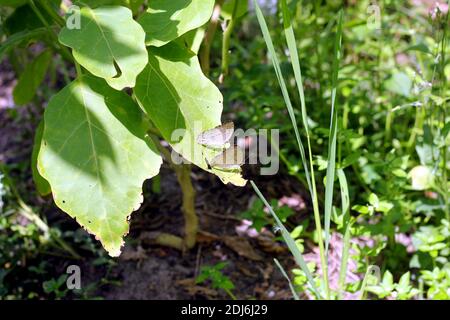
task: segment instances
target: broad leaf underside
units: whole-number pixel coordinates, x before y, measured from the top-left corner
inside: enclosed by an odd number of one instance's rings
[[[241,176],[239,172],[230,172],[213,169],[209,169],[205,159],[211,159],[221,151],[212,150],[197,143],[195,138],[202,132],[221,124],[221,115],[223,107],[223,97],[217,87],[203,74],[197,57],[180,46],[173,43],[160,48],[149,48],[149,63],[142,73],[138,76],[135,89],[137,99],[152,121],[160,131],[165,140],[169,142],[175,151],[190,162],[216,175],[225,183],[230,183],[240,186],[245,185],[246,181]]]
[[[132,211],[138,209],[143,199],[142,192],[142,182],[158,174],[162,160],[155,147],[146,135],[146,127],[139,109],[127,94],[111,89],[103,80],[87,76],[74,81],[53,97],[45,111],[45,126],[38,161],[38,168],[41,175],[50,183],[54,199],[57,205],[75,219],[90,232],[96,235],[110,255],[117,256],[123,243],[123,236],[129,232],[128,218]]]

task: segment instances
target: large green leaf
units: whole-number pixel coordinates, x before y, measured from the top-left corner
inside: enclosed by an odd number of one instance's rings
[[[17,105],[22,105],[30,102],[33,98],[38,88],[44,79],[49,65],[51,60],[52,54],[51,50],[46,50],[38,56],[30,63],[26,67],[24,71],[20,76],[16,86],[13,92],[13,96],[14,100]]]
[[[146,44],[153,46],[162,46],[191,30],[198,28],[207,22],[211,17],[215,1],[211,0],[151,0],[149,4],[147,11],[140,17],[139,21],[146,33]]]
[[[37,160],[39,152],[41,145],[44,126],[44,122],[45,121],[41,120],[36,130],[33,147],[32,155],[31,159],[32,175],[36,188],[39,194],[43,196],[49,195],[51,193],[51,189],[49,184],[40,174],[37,169]]]
[[[173,149],[189,161],[202,168],[217,175],[225,183],[231,182],[236,185],[244,185],[246,181],[242,178],[239,172],[225,171],[208,168],[205,158],[209,160],[220,151],[211,150],[197,143],[196,139],[201,132],[213,128],[221,123],[222,104],[223,98],[217,87],[203,74],[197,57],[184,48],[173,43],[160,48],[153,47],[149,49],[149,63],[142,73],[138,76],[135,89],[135,94],[142,107],[159,130],[166,141],[170,143]]]
[[[59,36],[59,41],[63,44],[72,48],[75,59],[84,67],[93,74],[103,78],[107,81],[109,85],[118,90],[128,87],[134,87],[136,76],[140,73],[147,63],[147,54],[145,46],[145,34],[140,25],[133,19],[131,11],[127,8],[118,6],[107,6],[102,8],[92,9],[84,6],[81,10],[81,16],[80,29],[64,27]]]
[[[129,231],[128,218],[133,211],[138,209],[143,199],[142,192],[142,182],[158,174],[162,160],[155,147],[146,135],[146,126],[139,108],[127,94],[110,88],[102,79],[85,76],[68,85],[51,99],[44,115],[45,124],[43,137],[38,159],[38,168],[41,175],[50,183],[55,203],[99,239],[111,256],[118,256],[123,242],[122,237]]]

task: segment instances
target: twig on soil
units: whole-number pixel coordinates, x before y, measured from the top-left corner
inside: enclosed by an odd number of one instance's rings
[[[201,243],[198,247],[196,259],[196,263],[194,271],[194,276],[197,277],[199,272],[199,267],[201,263],[201,256],[202,250],[202,246]]]

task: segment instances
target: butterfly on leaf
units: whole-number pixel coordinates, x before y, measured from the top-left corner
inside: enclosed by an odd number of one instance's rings
[[[214,168],[221,170],[229,171],[240,170],[240,168],[245,162],[245,152],[241,147],[237,146],[231,146],[213,158],[208,162],[209,167]]]
[[[198,135],[197,139],[197,143],[213,149],[219,148],[223,148],[229,142],[233,135],[234,131],[234,122],[227,122],[212,129],[207,130]]]
[[[205,159],[208,165],[209,169],[213,168],[218,170],[229,171],[240,171],[240,167],[245,163],[245,154],[244,149],[234,145],[229,147],[229,143],[234,133],[234,126],[233,122],[227,122],[212,129],[207,130],[198,135],[197,142],[210,149],[222,149],[221,153],[215,156],[209,161]]]

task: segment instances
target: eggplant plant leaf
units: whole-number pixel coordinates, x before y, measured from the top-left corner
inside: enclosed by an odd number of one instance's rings
[[[26,66],[24,72],[20,76],[17,84],[14,89],[13,94],[14,102],[18,105],[24,105],[32,100],[38,88],[44,79],[52,57],[52,53],[49,49],[40,54],[30,63]]]
[[[38,161],[38,168],[41,175],[50,183],[55,203],[88,231],[94,234],[111,256],[118,256],[123,242],[123,237],[129,230],[128,219],[131,213],[139,208],[143,200],[142,185],[145,180],[158,174],[162,160],[154,145],[146,134],[148,127],[139,108],[127,94],[110,88],[103,80],[88,75],[77,79],[63,89],[51,99],[44,115],[45,126]]]
[[[197,28],[205,24],[211,17],[215,1],[211,0],[153,0],[149,2],[147,11],[138,19],[146,33],[146,44],[150,46],[155,46],[160,47],[177,38],[189,31]]]
[[[37,159],[41,145],[44,126],[44,122],[45,121],[41,120],[36,130],[34,140],[31,160],[32,174],[33,180],[35,184],[37,190],[40,195],[43,196],[49,195],[51,192],[51,188],[49,184],[40,174],[37,168]]]
[[[80,8],[80,29],[75,28],[69,29],[67,26],[62,29],[59,35],[59,41],[63,44],[73,49],[73,54],[78,63],[84,67],[94,75],[104,78],[110,86],[118,90],[128,87],[134,87],[137,75],[141,72],[147,63],[147,54],[145,44],[145,34],[141,26],[133,19],[131,10],[127,8],[119,6],[107,6],[94,9],[87,7]]]
[[[209,168],[205,159],[210,160],[222,151],[212,150],[197,143],[196,139],[203,131],[211,129],[221,124],[221,115],[223,107],[223,97],[219,90],[202,72],[197,56],[174,42],[160,48],[153,47],[149,48],[149,64],[138,77],[134,91],[138,102],[161,133],[164,139],[171,145],[173,149],[185,159],[205,170],[215,174],[225,183],[230,183],[240,186],[245,185],[246,181],[241,177],[240,170],[231,171]]]

